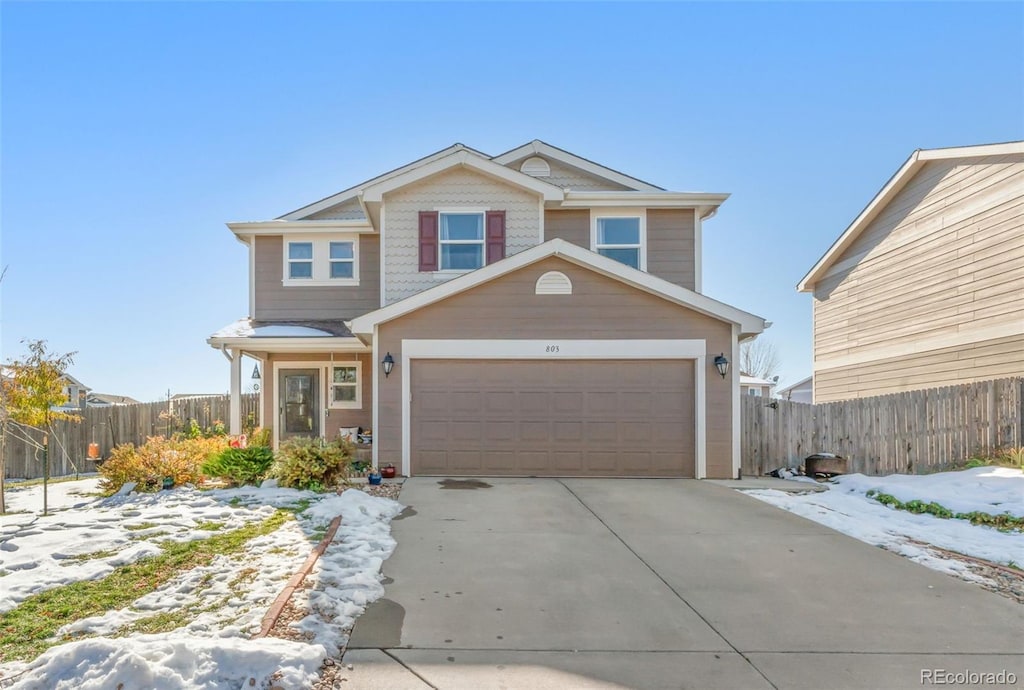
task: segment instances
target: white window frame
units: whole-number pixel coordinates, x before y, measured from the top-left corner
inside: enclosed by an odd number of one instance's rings
[[[435,273],[452,274],[464,274],[483,267],[487,265],[487,223],[486,214],[491,209],[476,207],[460,208],[456,207],[434,208],[438,214],[437,231],[437,251],[438,269]],[[441,240],[442,217],[446,215],[475,215],[480,216],[481,220],[482,235],[480,240]],[[443,259],[442,245],[481,245],[481,264],[477,268],[467,269],[447,269],[442,267]]]
[[[363,383],[362,374],[362,362],[359,360],[350,360],[340,361],[336,360],[327,367],[327,375],[328,387],[327,391],[328,401],[328,405],[330,409],[362,409],[362,395],[361,395]],[[355,392],[355,399],[352,401],[334,401],[334,387],[337,385],[348,386],[352,384],[336,384],[334,381],[334,368],[339,367],[354,368],[356,371],[356,380],[354,384]]]
[[[284,276],[286,280],[293,281],[300,281],[304,282],[313,280],[315,264],[315,245],[310,241],[301,241],[293,240],[286,242],[284,250],[285,261]],[[307,259],[292,259],[290,250],[292,244],[310,244],[311,256]],[[292,264],[310,264],[310,277],[291,277],[291,268]]]
[[[631,249],[635,248],[639,249],[639,264],[638,269],[647,272],[647,248],[646,209],[624,208],[617,209],[612,208],[608,209],[591,209],[591,227],[590,250],[596,253],[600,253],[598,249],[613,248]],[[639,225],[639,245],[611,245],[598,243],[598,230],[599,220],[608,218],[638,219]]]
[[[341,234],[309,235],[284,235],[282,248],[283,262],[282,284],[287,287],[306,286],[359,286],[359,234]],[[353,249],[353,278],[330,278],[330,243],[351,242]],[[290,278],[289,265],[293,262],[289,258],[289,246],[294,243],[311,243],[313,250],[312,269],[312,278]]]

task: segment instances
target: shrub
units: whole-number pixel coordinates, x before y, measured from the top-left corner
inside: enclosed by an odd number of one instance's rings
[[[229,447],[213,455],[202,465],[201,469],[204,474],[227,479],[234,485],[255,484],[263,478],[274,460],[273,450],[265,446],[249,446],[244,448]]]
[[[272,431],[270,427],[262,428],[256,427],[248,437],[248,446],[272,447]]]
[[[1024,470],[1024,446],[1020,446],[1022,447],[1010,448],[1003,452],[1007,462],[1012,466],[1016,466],[1023,470]]]
[[[301,489],[323,490],[336,486],[348,479],[353,447],[351,443],[340,440],[325,443],[318,439],[293,439],[281,444],[269,475],[278,479],[280,486]]]
[[[126,482],[137,482],[136,489],[142,491],[154,491],[160,488],[165,477],[171,477],[175,484],[197,483],[203,478],[201,466],[209,455],[220,451],[226,447],[225,437],[184,439],[168,439],[161,437],[150,437],[143,445],[136,447],[132,444],[123,444],[115,448],[108,459],[100,466],[99,471],[103,478],[99,488],[107,495],[115,492]]]

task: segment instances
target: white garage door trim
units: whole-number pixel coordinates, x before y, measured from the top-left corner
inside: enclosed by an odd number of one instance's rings
[[[634,360],[657,359],[690,359],[694,360],[695,416],[695,476],[699,479],[706,477],[706,429],[705,384],[706,342],[702,339],[672,340],[566,340],[556,339],[534,340],[436,340],[406,339],[402,342],[402,450],[403,466],[410,477],[413,473],[411,454],[411,365],[413,359],[609,359]]]

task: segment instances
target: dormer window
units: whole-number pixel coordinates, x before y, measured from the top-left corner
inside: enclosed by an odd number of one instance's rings
[[[284,249],[283,286],[345,286],[358,285],[358,235],[325,235],[321,236],[290,237],[284,236]]]
[[[634,213],[611,213],[595,215],[592,230],[592,250],[602,255],[615,260],[639,270],[646,270],[645,223],[645,216]]]

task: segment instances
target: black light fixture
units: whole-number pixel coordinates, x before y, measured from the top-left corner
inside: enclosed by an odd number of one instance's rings
[[[388,377],[392,370],[394,366],[395,362],[390,352],[387,353],[381,363],[386,378]]]
[[[254,367],[253,371],[251,375],[251,379],[259,380],[261,377],[258,363],[253,366]]]
[[[714,358],[714,364],[720,375],[724,378],[726,377],[729,371],[729,361],[722,353]]]

